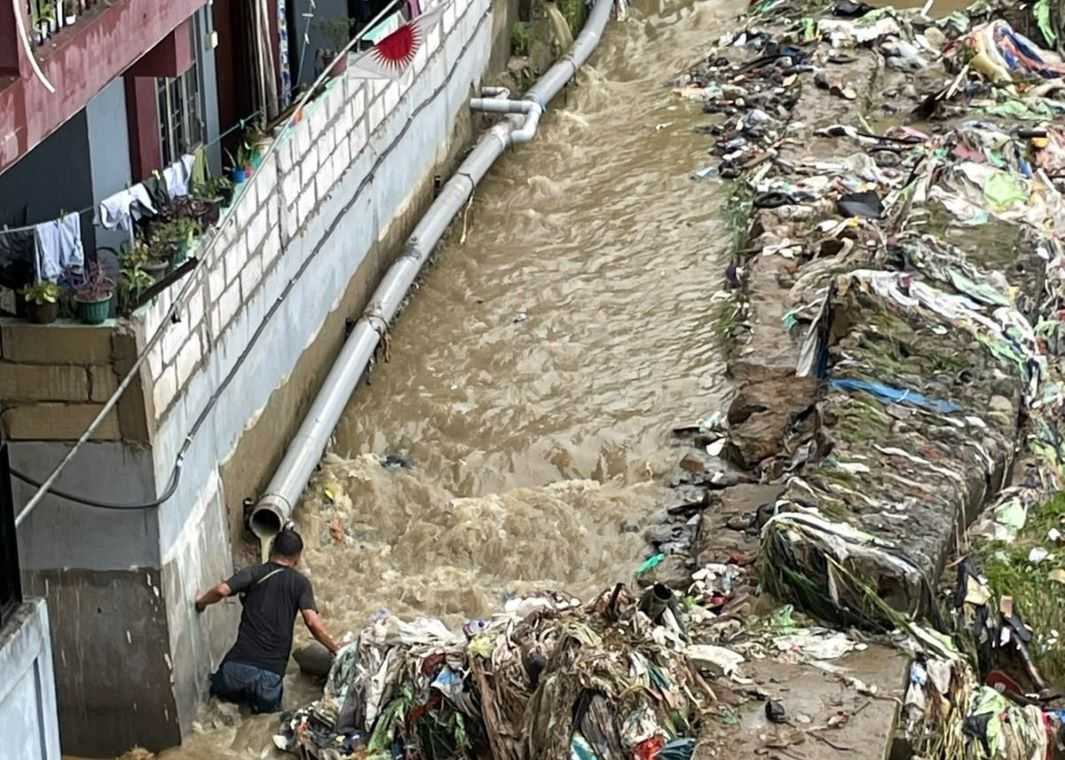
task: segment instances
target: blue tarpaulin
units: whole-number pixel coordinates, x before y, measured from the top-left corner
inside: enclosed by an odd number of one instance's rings
[[[850,391],[860,391],[868,393],[887,403],[902,404],[917,407],[944,414],[960,411],[961,407],[954,403],[946,400],[930,399],[912,390],[895,388],[881,383],[855,379],[832,379],[829,386],[835,390]]]

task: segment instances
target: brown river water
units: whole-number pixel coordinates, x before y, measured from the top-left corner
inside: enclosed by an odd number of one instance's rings
[[[583,597],[629,576],[646,551],[641,533],[665,498],[664,479],[678,456],[670,447],[670,428],[717,409],[725,392],[724,367],[711,298],[723,287],[729,245],[718,182],[692,180],[690,172],[710,162],[709,139],[692,131],[707,120],[697,105],[672,95],[669,80],[701,57],[743,7],[741,2],[638,2],[624,22],[614,21],[576,86],[557,98],[534,142],[511,151],[493,168],[391,332],[391,361],[379,365],[350,401],[331,450],[295,515],[307,545],[303,569],[312,578],[323,619],[337,637],[358,629],[381,607],[407,617],[432,614],[451,624],[492,613],[510,593],[554,587]],[[202,711],[202,731],[160,757],[176,760],[275,757],[270,740],[278,716],[240,717],[212,702]],[[286,682],[286,710],[314,698],[320,687],[291,666]],[[406,455],[413,468],[383,468],[379,456]],[[310,640],[300,623],[296,646]]]

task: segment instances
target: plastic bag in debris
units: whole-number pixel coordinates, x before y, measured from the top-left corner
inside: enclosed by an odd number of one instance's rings
[[[845,633],[817,627],[803,630],[799,632],[776,637],[773,644],[780,653],[799,655],[800,659],[807,658],[817,660],[837,659],[852,651],[864,649],[866,647],[849,638]]]
[[[857,20],[849,20],[829,18],[822,18],[817,23],[817,31],[821,36],[829,38],[833,48],[852,47],[891,35],[899,35],[902,31],[896,19],[882,10],[869,13]]]
[[[960,407],[956,404],[949,401],[925,398],[922,394],[906,389],[900,389],[876,382],[855,379],[835,378],[830,381],[830,386],[834,389],[850,392],[859,391],[868,393],[887,403],[913,406],[944,414],[960,411]]]
[[[1006,21],[999,19],[975,28],[962,39],[960,48],[969,50],[971,66],[993,82],[1008,82],[1033,77],[1052,79],[1065,76],[1065,63],[1054,53],[1043,50],[1029,39],[1015,31]]]

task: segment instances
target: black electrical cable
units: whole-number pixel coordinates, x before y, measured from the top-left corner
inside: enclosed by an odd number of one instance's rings
[[[175,492],[179,483],[181,475],[183,456],[180,456],[176,463],[164,492],[153,501],[139,504],[119,504],[90,499],[82,496],[77,496],[53,487],[48,488],[49,493],[72,502],[86,506],[100,509],[116,511],[135,511],[156,508],[169,499]],[[38,489],[42,487],[42,483],[20,472],[13,468],[9,468],[10,473],[16,478]]]

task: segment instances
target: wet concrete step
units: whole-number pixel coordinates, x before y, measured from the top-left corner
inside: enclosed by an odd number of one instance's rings
[[[715,727],[705,733],[696,749],[694,760],[768,760],[888,760],[892,753],[900,706],[908,674],[908,659],[895,650],[873,644],[863,651],[853,652],[840,659],[822,663],[822,667],[807,663],[793,664],[769,659],[743,664],[742,677],[751,681],[749,685],[715,683],[713,687],[721,700]],[[783,707],[784,722],[772,722],[767,716],[767,699]]]

